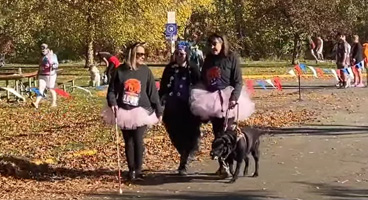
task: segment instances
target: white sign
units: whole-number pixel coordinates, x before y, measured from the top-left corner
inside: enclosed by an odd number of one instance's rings
[[[175,15],[176,13],[172,11],[168,11],[170,12],[167,12],[167,23],[175,23],[176,19],[175,18],[176,16]]]

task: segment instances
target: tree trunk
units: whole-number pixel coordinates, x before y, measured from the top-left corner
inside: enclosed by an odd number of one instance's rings
[[[95,24],[93,19],[91,15],[89,13],[87,16],[87,50],[86,55],[85,66],[86,68],[93,64],[94,62],[94,51],[93,47],[95,38]]]
[[[234,11],[235,25],[236,26],[237,38],[241,45],[241,49],[239,53],[243,56],[246,54],[246,50],[249,49],[245,46],[247,45],[245,41],[245,21],[243,16],[244,10],[245,12],[244,4],[243,0],[233,0]]]
[[[300,45],[300,38],[298,33],[295,33],[294,36],[294,45],[292,59],[292,63],[290,63],[294,65],[297,64],[298,59],[299,55],[300,47],[299,49]]]

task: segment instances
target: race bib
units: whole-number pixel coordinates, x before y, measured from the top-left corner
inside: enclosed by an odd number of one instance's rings
[[[139,100],[139,95],[134,93],[129,92],[125,92],[123,98],[123,103],[129,105],[134,106],[138,106]]]
[[[124,82],[124,88],[123,103],[129,105],[134,106],[138,106],[139,104],[139,100],[141,89],[141,83],[139,80],[135,79],[129,79]]]

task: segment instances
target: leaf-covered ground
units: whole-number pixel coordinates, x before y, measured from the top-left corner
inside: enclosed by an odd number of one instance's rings
[[[9,103],[3,100],[0,103],[0,199],[37,199],[80,198],[89,193],[115,190],[118,186],[117,177],[117,161],[114,128],[101,123],[100,111],[105,106],[104,91],[92,90],[93,98],[80,91],[72,93],[73,99],[59,99],[58,108],[54,109],[49,108],[50,102],[45,100],[38,111],[30,106],[31,99],[26,103]],[[242,126],[246,124],[267,127],[282,127],[300,124],[313,119],[316,111],[309,108],[300,107],[295,101],[298,95],[293,91],[274,92],[258,90],[252,99],[256,102],[257,112],[247,122],[241,122]],[[176,169],[179,160],[178,156],[162,126],[154,126],[148,132],[145,139],[146,148],[144,168],[148,173],[154,171]],[[212,137],[210,125],[202,125],[204,136],[201,141],[201,147],[197,157],[199,161],[208,158]],[[87,84],[87,80],[81,79],[76,84]],[[311,98],[311,100],[318,102],[322,97]],[[120,146],[122,153],[125,145],[120,141]],[[121,163],[126,163],[124,154]],[[134,187],[133,184],[126,187]],[[127,167],[123,164],[125,171]],[[87,72],[83,76],[88,76]]]

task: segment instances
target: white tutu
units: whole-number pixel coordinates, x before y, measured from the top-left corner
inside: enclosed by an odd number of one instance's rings
[[[151,126],[155,124],[159,121],[155,113],[154,112],[150,115],[149,116],[149,112],[145,109],[141,107],[137,107],[130,110],[119,108],[117,112],[117,125],[122,129],[128,130],[132,130],[146,125]],[[115,123],[115,116],[110,107],[105,107],[102,111],[101,115],[106,123],[109,124],[114,125]]]
[[[228,107],[229,103],[229,99],[234,88],[230,86],[220,91],[221,92],[223,99],[222,107],[221,104],[220,96],[218,91],[212,92],[205,90],[203,85],[199,85],[199,86],[191,90],[190,104],[191,110],[194,115],[199,116],[203,120],[208,120],[212,117],[222,118],[226,116],[226,111]],[[251,100],[249,96],[246,91],[246,87],[242,87],[241,94],[238,100],[239,112],[239,117],[237,111],[238,108],[236,107],[230,110],[229,109],[228,117],[230,118],[235,117],[235,120],[244,120],[250,117],[255,111],[255,104]]]

